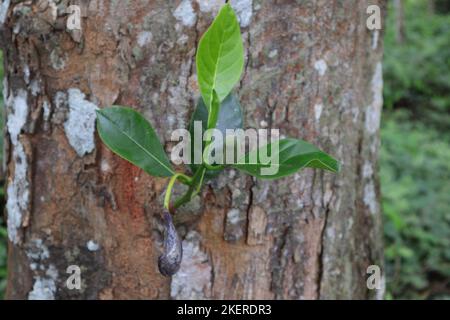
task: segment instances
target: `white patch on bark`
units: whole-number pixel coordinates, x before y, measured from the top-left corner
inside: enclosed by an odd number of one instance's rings
[[[4,101],[7,101],[9,96],[9,92],[8,81],[6,76],[4,76],[3,81],[3,97]]]
[[[375,50],[378,48],[379,36],[379,30],[374,30],[372,36],[372,49]]]
[[[368,107],[366,112],[365,121],[365,125],[366,129],[369,134],[374,134],[378,131],[380,126],[381,112],[383,101],[382,91],[383,87],[382,68],[381,62],[379,62],[376,67],[372,80],[371,84],[372,96],[372,103]]]
[[[376,214],[378,210],[378,204],[375,190],[375,186],[373,181],[371,181],[365,185],[364,190],[364,196],[363,200],[366,206],[368,207],[371,214]]]
[[[49,264],[46,268],[46,261],[51,257],[47,246],[43,243],[42,239],[36,239],[31,242],[31,247],[25,252],[30,262],[30,268],[34,273],[34,280],[33,289],[29,292],[28,297],[29,300],[54,300],[56,291],[56,282],[58,278],[58,272],[56,268],[53,264]]]
[[[269,58],[273,58],[277,56],[278,54],[278,50],[276,49],[274,49],[270,51],[268,55]]]
[[[29,292],[28,299],[31,300],[54,300],[56,291],[56,283],[58,276],[58,271],[52,263],[46,271],[44,276],[34,276],[34,283],[32,291]]]
[[[14,146],[17,145],[19,139],[19,135],[22,129],[26,122],[28,114],[27,96],[27,92],[24,90],[19,90],[16,96],[11,95],[7,102],[8,111],[10,112],[8,116],[7,125],[8,131],[10,135],[11,141]]]
[[[32,81],[30,85],[30,89],[33,96],[37,96],[40,92],[40,88],[39,81],[37,81],[36,79]]]
[[[240,197],[242,193],[238,188],[237,188],[233,190],[232,193],[232,198],[234,201]]]
[[[175,299],[206,299],[211,288],[211,283],[212,269],[210,264],[208,255],[200,248],[200,234],[191,230],[183,241],[183,259],[179,271],[172,277],[171,286],[171,297]]]
[[[111,171],[111,167],[108,161],[104,159],[101,161],[100,168],[102,172],[109,172]]]
[[[177,40],[177,44],[180,45],[184,45],[188,42],[189,38],[188,35],[184,34],[182,34]]]
[[[58,50],[56,50],[56,49],[52,51],[50,55],[50,62],[53,69],[58,70],[62,70],[65,68],[66,64],[66,56],[60,56]]]
[[[252,0],[230,0],[230,4],[233,8],[234,9],[240,23],[241,27],[246,27],[250,25],[251,20],[253,12],[252,11]]]
[[[26,84],[29,84],[30,78],[30,71],[29,66],[25,64],[23,68],[24,78],[24,80]]]
[[[5,22],[7,17],[8,11],[10,4],[10,0],[3,0],[2,4],[0,6],[0,25],[3,25]]]
[[[140,47],[144,47],[150,43],[152,41],[153,37],[152,33],[149,31],[143,31],[141,32],[140,32],[137,38],[137,42]]]
[[[18,144],[14,149],[13,154],[15,161],[15,167],[12,181],[8,184],[7,191],[7,202],[6,207],[8,214],[7,226],[9,239],[12,243],[17,244],[20,242],[20,237],[18,231],[22,223],[22,219],[28,208],[30,195],[29,190],[29,183],[27,177],[27,172],[28,168],[27,161],[23,146],[22,144]]]
[[[40,263],[44,260],[48,259],[50,256],[50,254],[47,246],[43,243],[42,239],[36,239],[31,241],[31,247],[26,253],[27,257],[33,262],[31,263]]]
[[[360,111],[359,108],[355,107],[351,109],[352,117],[353,122],[356,123],[358,122],[359,118]]]
[[[354,223],[354,220],[351,216],[347,221],[346,228],[349,232],[352,228]]]
[[[218,12],[224,3],[224,1],[220,0],[197,0],[198,5],[199,3],[200,11],[203,12],[214,12],[212,13]]]
[[[363,168],[363,177],[366,178],[371,178],[373,175],[373,168],[371,163],[369,162],[365,162]]]
[[[54,99],[54,103],[57,110],[58,109],[62,108],[65,104],[67,100],[67,94],[61,91],[58,91],[55,95],[53,101]]]
[[[196,19],[196,14],[193,8],[190,0],[182,0],[182,1],[173,13],[173,16],[185,26],[189,27],[193,27],[195,25]]]
[[[96,111],[98,108],[95,104],[85,99],[85,94],[78,89],[74,88],[68,89],[68,101],[69,111],[68,118],[64,124],[65,132],[70,144],[81,158],[84,155],[93,151],[95,147],[94,135],[95,129]]]
[[[177,85],[172,86],[168,87],[169,96],[168,100],[170,105],[178,107],[176,114],[176,118],[171,118],[169,115],[168,119],[169,128],[174,128],[175,124],[178,128],[186,126],[185,122],[186,116],[186,108],[178,108],[182,105],[188,100],[188,95],[185,89],[188,84],[188,79],[190,72],[191,66],[191,62],[188,60],[183,62],[181,66]]]
[[[326,72],[328,67],[326,62],[322,58],[314,63],[314,67],[317,72],[318,72],[320,76],[324,76]]]
[[[94,242],[93,240],[89,240],[86,245],[88,250],[92,252],[94,252],[98,250],[99,250],[100,247],[98,243]]]
[[[267,226],[267,215],[266,211],[262,208],[258,206],[252,206],[252,207],[249,213],[248,221],[247,244],[250,245],[259,245],[264,243],[266,230]]]
[[[326,234],[329,240],[334,241],[336,238],[336,233],[335,228],[333,228],[329,227],[331,228],[326,228]]]
[[[315,118],[316,122],[319,122],[320,120],[323,109],[323,105],[319,103],[314,106]]]
[[[27,172],[28,168],[27,159],[24,148],[19,139],[20,133],[26,122],[28,114],[27,92],[23,90],[19,90],[17,95],[10,94],[6,104],[8,113],[7,128],[13,149],[14,173],[11,180],[8,184],[7,191],[7,202],[6,206],[8,215],[7,228],[10,241],[15,244],[20,242],[18,231],[22,223],[22,217],[28,208],[29,202],[29,183],[27,177]]]
[[[386,289],[386,280],[384,274],[382,274],[380,284],[381,282],[381,288],[376,291],[376,299],[379,300],[384,300],[385,293]]]
[[[231,209],[227,214],[227,222],[229,222],[231,224],[237,224],[241,221],[240,212],[238,209]]]
[[[46,122],[48,122],[50,118],[50,105],[48,101],[46,100],[44,100],[43,105],[43,120]]]

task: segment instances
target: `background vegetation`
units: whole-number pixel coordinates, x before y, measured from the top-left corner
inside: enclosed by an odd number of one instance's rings
[[[385,41],[384,76],[384,96],[385,102],[381,134],[382,138],[381,163],[382,202],[384,214],[385,249],[388,298],[419,299],[450,299],[450,293],[450,116],[450,1],[403,0],[403,27],[399,28],[394,19],[399,14],[392,0],[388,18]]]
[[[396,23],[395,18],[400,13],[391,0],[386,28],[384,69],[385,85],[384,93],[385,105],[381,133],[382,139],[381,162],[382,204],[385,217],[384,221],[387,291],[387,299],[450,299],[450,116],[450,0],[403,0],[403,25]],[[0,298],[5,288],[6,264],[6,226],[0,214]],[[3,186],[0,190],[0,211],[4,206]],[[0,62],[0,78],[3,74],[3,67]],[[0,107],[3,101],[0,93]]]

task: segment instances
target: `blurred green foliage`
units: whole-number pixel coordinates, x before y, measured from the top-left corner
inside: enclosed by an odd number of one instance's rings
[[[450,142],[442,139],[441,134],[418,123],[411,122],[404,114],[399,112],[386,118],[382,129],[381,174],[383,201],[385,242],[386,269],[388,276],[388,291],[393,298],[439,298],[450,297],[448,282],[450,278],[450,205],[449,197],[450,185]]]
[[[402,107],[410,110],[414,120],[418,120],[432,126],[437,127],[440,131],[450,128],[450,119],[448,115],[450,102],[450,14],[442,14],[429,12],[427,1],[404,0],[404,38],[402,43],[397,43],[396,34],[395,10],[391,2],[389,13],[386,26],[384,72],[385,84],[384,88],[385,108],[390,109]]]
[[[404,40],[400,43],[396,40],[395,15],[394,7],[390,8],[385,39],[384,88],[385,108],[382,125],[381,173],[382,203],[385,218],[384,229],[388,298],[401,299],[433,299],[450,298],[450,156],[450,15],[447,10],[430,12],[427,1],[404,1]]]

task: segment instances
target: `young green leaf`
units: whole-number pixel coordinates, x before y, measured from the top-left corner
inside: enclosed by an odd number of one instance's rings
[[[174,173],[167,156],[157,136],[149,122],[141,115],[130,108],[115,106],[113,107],[104,109],[97,111],[97,127],[100,137],[107,147],[120,156],[139,167],[152,176],[165,177],[172,176]]]
[[[217,118],[216,129],[220,130],[225,138],[227,128],[228,129],[239,129],[243,127],[243,115],[241,106],[237,97],[233,94],[229,94],[222,102],[220,105],[219,113]],[[192,115],[189,127],[189,131],[191,135],[191,148],[192,154],[191,159],[194,160],[194,151],[201,155],[205,144],[203,141],[201,150],[195,150],[197,147],[194,142],[194,121],[201,121],[202,125],[202,129],[201,133],[202,137],[207,128],[208,116],[208,110],[201,96]],[[217,175],[220,171],[207,171],[207,179]],[[192,164],[191,167],[193,172],[196,172],[198,165]]]
[[[226,3],[222,8],[212,24],[203,36],[200,41],[196,58],[197,73],[200,90],[208,110],[210,110],[213,97],[213,91],[216,90],[220,103],[230,93],[233,87],[239,80],[243,70],[244,62],[243,45],[238,20],[231,6]]]
[[[221,102],[215,90],[213,90],[213,92],[211,104],[211,108],[208,109],[212,111],[208,113],[208,118],[207,125],[208,129],[214,129],[216,126],[218,119],[220,108],[220,102]]]
[[[215,128],[221,131],[224,137],[227,129],[238,129],[243,127],[243,114],[241,106],[239,100],[235,94],[230,94],[221,102],[220,107]],[[206,106],[201,96],[197,104],[196,108],[193,113],[190,122],[189,129],[193,137],[193,128],[194,121],[202,121],[202,126],[203,132],[207,129],[208,111]]]
[[[263,179],[276,179],[290,175],[306,167],[322,169],[337,173],[340,169],[339,162],[329,155],[317,148],[313,145],[304,141],[295,139],[287,138],[271,143],[248,153],[233,166],[234,167],[251,175]],[[255,163],[250,163],[253,155],[258,161]],[[261,159],[264,154],[264,161]],[[265,174],[262,170],[266,170]]]

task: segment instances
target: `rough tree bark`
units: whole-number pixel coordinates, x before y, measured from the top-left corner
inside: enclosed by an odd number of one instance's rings
[[[224,1],[175,0],[109,1],[58,1],[58,17],[54,22],[47,1],[2,1],[0,13],[5,64],[4,92],[6,104],[7,213],[9,236],[9,263],[8,298],[139,299],[171,298],[284,299],[372,298],[382,296],[382,291],[368,291],[366,268],[373,264],[382,265],[382,244],[380,230],[379,183],[377,173],[378,134],[382,101],[382,38],[379,32],[366,29],[367,6],[378,3],[384,11],[385,1],[349,1],[231,0],[240,20],[246,49],[245,75],[238,87],[248,127],[280,127],[281,133],[313,142],[343,162],[342,172],[337,175],[309,169],[290,178],[274,182],[258,181],[229,169],[222,178],[211,181],[196,200],[176,214],[177,227],[184,240],[184,257],[181,269],[172,279],[162,277],[157,270],[157,259],[161,251],[160,214],[165,180],[150,177],[105,149],[94,131],[95,108],[118,104],[131,106],[144,113],[163,139],[169,151],[171,130],[185,127],[199,93],[196,85],[195,52],[198,40]],[[82,6],[82,33],[67,30],[65,8],[71,4]],[[66,286],[68,265],[81,266],[82,290],[69,290]]]

